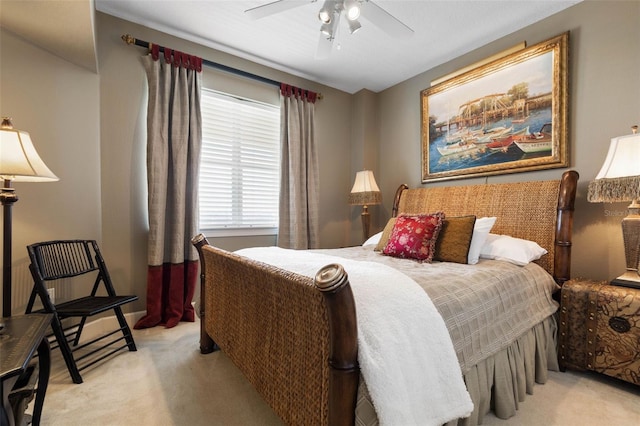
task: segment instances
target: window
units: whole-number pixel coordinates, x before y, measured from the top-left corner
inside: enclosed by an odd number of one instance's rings
[[[276,234],[278,223],[280,149],[280,107],[203,88],[201,100],[203,136],[199,186],[200,230],[212,236]]]

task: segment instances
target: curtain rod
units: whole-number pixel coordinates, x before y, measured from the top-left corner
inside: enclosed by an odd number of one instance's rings
[[[251,73],[208,60],[203,58],[202,63],[207,66],[227,72],[236,75],[254,80],[280,88],[282,82],[281,82]],[[146,48],[150,48],[150,44],[149,42],[137,39],[128,34],[121,35],[121,37],[124,42],[130,45],[134,45]],[[323,97],[321,93],[318,93],[317,98],[322,99]],[[165,47],[159,46],[160,51],[163,52]]]

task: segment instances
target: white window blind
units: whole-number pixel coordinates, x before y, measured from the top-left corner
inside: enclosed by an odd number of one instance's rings
[[[199,185],[199,211],[201,231],[221,230],[238,231],[242,234],[274,233],[278,225],[279,174],[280,166],[280,107],[243,98],[231,96],[209,89],[202,89],[201,105],[203,132]]]

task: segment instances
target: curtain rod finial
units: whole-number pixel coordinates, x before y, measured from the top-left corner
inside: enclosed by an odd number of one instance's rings
[[[121,36],[121,38],[125,43],[130,44],[134,44],[136,40],[134,37],[129,34],[125,34]]]

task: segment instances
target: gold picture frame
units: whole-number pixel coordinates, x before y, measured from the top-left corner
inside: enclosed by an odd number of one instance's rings
[[[475,68],[421,91],[422,131],[422,182],[456,179],[564,167],[568,167],[568,51],[569,32],[550,39]]]

